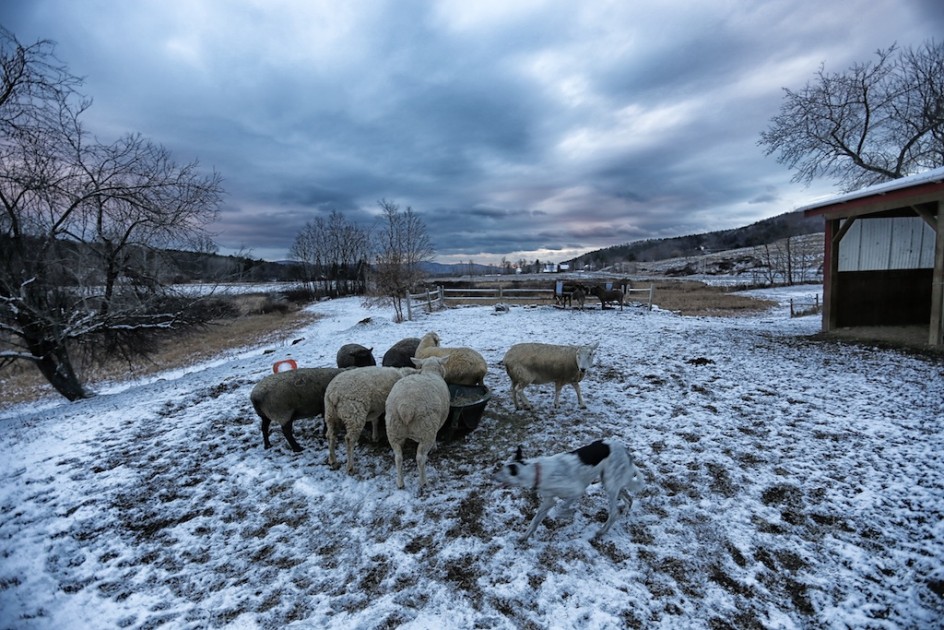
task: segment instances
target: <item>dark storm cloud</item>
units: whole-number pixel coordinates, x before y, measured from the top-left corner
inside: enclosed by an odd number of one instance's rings
[[[833,189],[827,182],[807,188],[790,183],[790,173],[757,146],[758,136],[778,109],[784,86],[801,87],[823,62],[838,72],[891,44],[917,45],[943,31],[944,17],[938,2],[749,3],[741,2],[604,3],[531,0],[343,3],[288,0],[274,5],[237,0],[119,1],[36,0],[3,4],[0,21],[26,43],[44,37],[58,42],[57,53],[73,72],[86,78],[85,91],[96,100],[86,122],[101,138],[137,131],[169,147],[181,161],[196,159],[223,174],[227,195],[216,239],[226,249],[250,248],[256,256],[281,259],[307,221],[336,209],[367,227],[375,222],[380,198],[413,208],[425,222],[440,260],[565,259],[591,249],[637,240],[736,227],[793,209]]]

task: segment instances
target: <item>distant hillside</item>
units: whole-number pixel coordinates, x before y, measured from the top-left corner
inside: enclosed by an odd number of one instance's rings
[[[739,249],[767,244],[789,237],[823,232],[824,227],[822,217],[807,218],[800,212],[790,212],[754,223],[745,227],[706,233],[660,239],[652,239],[614,246],[588,253],[566,262],[576,269],[586,268],[599,269],[621,262],[647,262],[701,255],[705,253]]]

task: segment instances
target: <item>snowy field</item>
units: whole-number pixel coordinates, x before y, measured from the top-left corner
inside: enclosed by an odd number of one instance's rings
[[[0,410],[0,628],[283,628],[944,628],[944,419],[944,362],[894,351],[813,340],[819,317],[788,318],[788,297],[807,298],[817,287],[787,291],[766,291],[782,305],[757,317],[691,318],[637,308],[604,312],[515,307],[505,314],[483,305],[421,315],[417,321],[394,325],[389,310],[365,309],[355,298],[324,302],[311,307],[325,317],[274,347],[246,348],[193,368],[138,382],[104,386],[94,399],[71,403],[57,401]],[[397,491],[390,446],[361,440],[355,477],[328,467],[320,420],[298,420],[295,435],[307,450],[294,455],[277,429],[265,451],[248,393],[277,360],[292,357],[302,366],[329,366],[343,343],[372,345],[378,358],[398,339],[437,330],[446,346],[473,346],[487,358],[493,395],[479,428],[460,440],[443,443],[430,456],[428,490],[417,498],[415,464],[407,447],[406,490]],[[526,545],[518,542],[538,504],[528,491],[496,487],[490,476],[520,443],[532,455],[569,450],[606,435],[624,439],[648,481],[632,508],[603,539],[592,538],[606,517],[601,487],[593,485],[570,522],[550,516]],[[514,412],[500,358],[516,342],[580,343],[601,341],[596,364],[582,385],[588,409],[579,411],[572,388],[562,391],[560,411],[552,411],[553,385],[528,389],[536,412]]]

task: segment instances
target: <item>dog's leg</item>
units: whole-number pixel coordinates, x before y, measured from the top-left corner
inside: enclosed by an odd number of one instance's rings
[[[566,499],[559,503],[557,508],[556,513],[561,519],[572,520],[575,512],[575,504],[580,497],[575,497]]]
[[[598,533],[596,537],[600,537],[607,533],[619,514],[619,501],[621,490],[614,492],[608,492],[609,503],[607,520],[604,525]]]
[[[624,502],[626,506],[624,511],[627,513],[631,510],[633,503],[633,498],[625,488],[621,488],[619,493]]]
[[[555,499],[552,497],[548,497],[543,500],[529,527],[524,535],[520,539],[523,543],[531,536],[550,510],[556,503]]]

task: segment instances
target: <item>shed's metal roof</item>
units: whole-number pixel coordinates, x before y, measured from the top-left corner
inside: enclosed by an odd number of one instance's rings
[[[944,181],[944,167],[939,167],[925,172],[877,184],[844,194],[823,199],[797,209],[803,212],[867,197],[885,194],[891,192],[930,183],[939,183]]]

